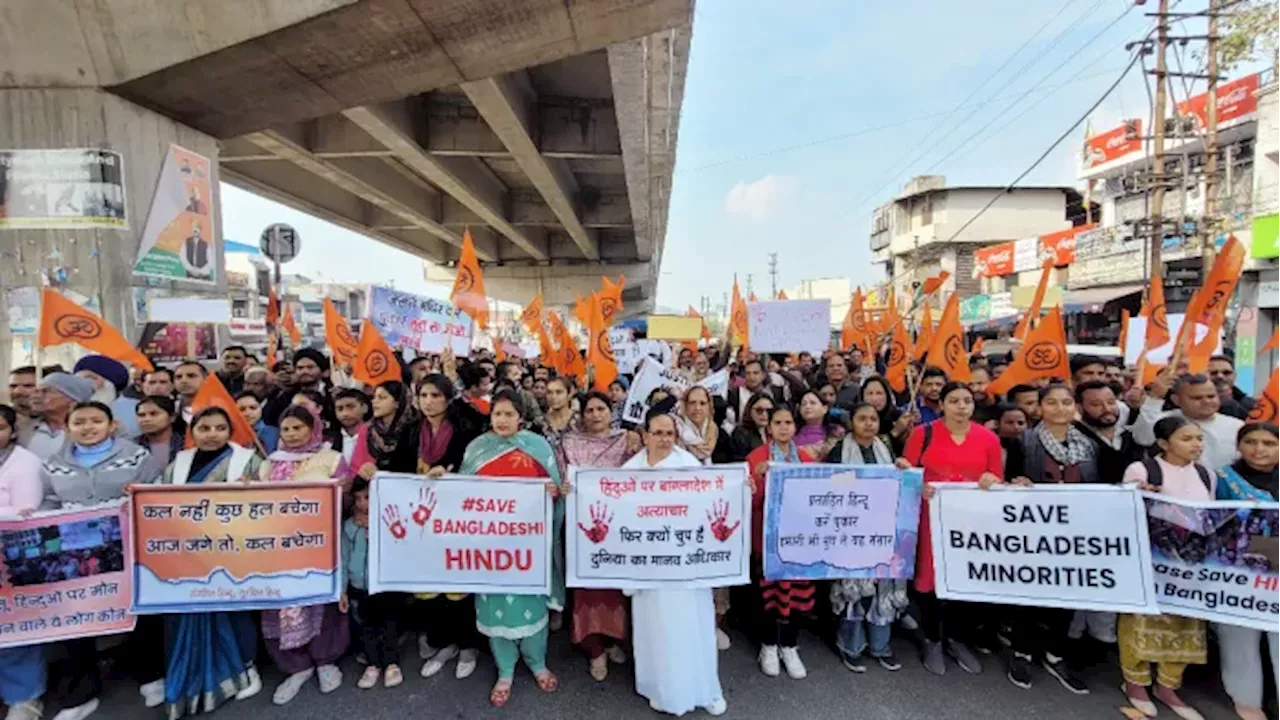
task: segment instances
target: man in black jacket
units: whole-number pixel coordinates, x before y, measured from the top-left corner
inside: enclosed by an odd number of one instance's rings
[[[1255,400],[1235,386],[1236,375],[1232,360],[1224,355],[1216,355],[1211,358],[1207,373],[1220,395],[1220,413],[1226,415],[1240,419],[1245,419],[1253,408]]]
[[[1143,448],[1137,444],[1126,426],[1120,424],[1119,402],[1112,387],[1107,382],[1100,380],[1091,380],[1078,384],[1075,389],[1076,403],[1082,422],[1079,426],[1098,447],[1098,472],[1102,483],[1119,484],[1127,467],[1145,454]]]

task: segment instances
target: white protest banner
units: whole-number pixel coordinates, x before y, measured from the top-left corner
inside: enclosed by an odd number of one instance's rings
[[[712,395],[718,396],[723,399],[726,399],[730,383],[730,377],[727,369],[724,369],[710,374],[696,383],[708,389]]]
[[[550,593],[553,512],[554,504],[542,478],[490,478],[450,475],[439,477],[379,472],[370,486],[368,570],[369,592],[445,592],[544,595]]]
[[[639,346],[635,340],[633,329],[625,327],[611,327],[609,331],[609,339],[619,374],[633,374],[642,357]]]
[[[440,353],[447,342],[456,356],[463,357],[470,354],[473,331],[473,320],[446,300],[430,298],[386,287],[371,286],[368,293],[369,317],[390,347],[412,347],[424,352]]]
[[[1162,612],[1274,632],[1280,619],[1280,583],[1275,564],[1280,503],[1271,502],[1230,501],[1198,502],[1180,500],[1157,494],[1144,494],[1154,568],[1157,601]]]
[[[751,498],[745,463],[680,469],[570,469],[571,489],[566,506],[566,533],[567,583],[568,587],[636,589],[718,587],[750,583],[751,523]]]
[[[641,361],[637,372],[629,388],[622,416],[622,422],[641,423],[649,407],[648,398],[653,391],[663,387],[673,394],[680,395],[691,385],[679,371],[659,364],[653,358],[645,357]]]
[[[819,353],[830,345],[830,301],[825,299],[808,300],[762,301],[748,304],[749,340],[751,350],[758,352],[792,352],[807,351]]]
[[[929,504],[936,591],[940,598],[1018,605],[1150,614],[1159,612],[1154,591],[1150,548],[1142,499],[1135,489],[1105,485],[1038,485],[1028,488],[1000,487],[985,491],[970,483],[947,483],[934,486],[936,491]]]
[[[770,463],[766,488],[763,536],[764,573],[767,580],[858,578],[911,578],[914,573],[922,482],[920,470],[903,470],[891,465],[847,465]]]
[[[1125,347],[1121,348],[1126,365],[1132,366],[1136,365],[1144,349],[1148,318],[1139,316],[1130,318]],[[1163,364],[1168,362],[1185,317],[1181,312],[1166,316],[1170,340],[1147,353],[1147,360],[1154,363]],[[1201,342],[1210,331],[1206,325],[1196,325],[1196,342]],[[1220,336],[1214,352],[1221,353],[1223,349]]]

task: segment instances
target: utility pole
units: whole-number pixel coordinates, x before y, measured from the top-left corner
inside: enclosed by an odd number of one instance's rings
[[[1153,107],[1153,150],[1151,180],[1153,184],[1148,222],[1150,234],[1148,255],[1149,261],[1148,276],[1152,284],[1163,281],[1163,272],[1161,256],[1164,226],[1163,207],[1166,188],[1164,169],[1165,121],[1167,98],[1166,80],[1167,76],[1166,53],[1168,42],[1168,0],[1159,0],[1159,9],[1156,15],[1157,29],[1154,109]]]
[[[1208,88],[1206,105],[1205,164],[1204,212],[1201,220],[1202,250],[1202,268],[1204,273],[1208,273],[1216,246],[1216,237],[1218,229],[1217,212],[1218,183],[1217,178],[1219,152],[1217,146],[1218,125],[1217,100],[1218,74],[1218,10],[1219,0],[1208,0],[1207,59]],[[1232,193],[1229,185],[1226,193]]]
[[[771,299],[775,299],[778,297],[777,278],[777,260],[778,252],[773,252],[769,254],[769,272],[771,280]]]
[[[746,293],[748,297],[752,294],[753,290],[753,282],[752,284],[753,276],[750,272],[745,275],[746,283]]]

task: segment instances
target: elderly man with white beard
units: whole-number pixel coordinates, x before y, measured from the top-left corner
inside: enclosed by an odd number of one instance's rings
[[[89,355],[80,359],[73,368],[74,375],[90,380],[94,385],[95,389],[91,399],[102,403],[111,408],[114,418],[118,424],[117,434],[121,437],[133,439],[140,431],[137,422],[136,412],[139,401],[119,394],[128,386],[130,378],[126,367],[114,359],[101,355]]]

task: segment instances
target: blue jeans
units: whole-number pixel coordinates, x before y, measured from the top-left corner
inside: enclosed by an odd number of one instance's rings
[[[0,700],[10,707],[21,702],[37,699],[46,691],[46,664],[42,645],[31,645],[0,649]]]
[[[837,635],[837,647],[845,655],[851,658],[860,657],[868,648],[871,657],[885,657],[891,654],[889,646],[891,631],[891,625],[875,625],[862,620],[851,620],[845,617],[841,620]]]

